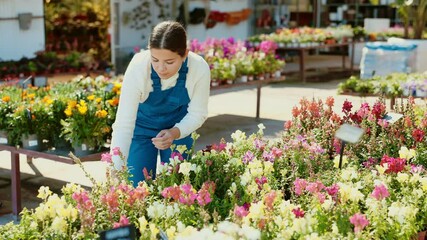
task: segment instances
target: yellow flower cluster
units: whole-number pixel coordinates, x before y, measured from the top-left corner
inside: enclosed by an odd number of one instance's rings
[[[51,228],[57,235],[62,235],[67,233],[69,224],[76,221],[78,217],[78,210],[71,205],[67,203],[64,196],[60,197],[56,194],[52,194],[52,191],[50,191],[49,187],[40,187],[38,197],[44,200],[34,211],[34,215],[38,221],[32,223],[32,227],[36,228],[38,224],[46,224],[46,221],[51,221]]]

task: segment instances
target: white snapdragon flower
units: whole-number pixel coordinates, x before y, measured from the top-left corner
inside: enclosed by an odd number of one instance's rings
[[[274,170],[274,164],[272,162],[266,161],[264,163],[264,174],[266,175],[272,173]]]
[[[264,215],[264,209],[265,207],[263,203],[262,202],[259,202],[255,203],[250,206],[249,213],[247,217],[250,218],[255,219],[259,219],[263,217]]]
[[[178,145],[176,148],[177,151],[181,154],[182,154],[187,150],[187,146],[185,145]]]
[[[41,186],[38,191],[38,193],[37,197],[44,200],[52,194],[52,192],[49,188],[48,186]]]
[[[404,183],[409,180],[409,175],[406,173],[402,173],[400,172],[398,173],[396,178],[398,182],[403,183]]]
[[[171,218],[180,212],[180,211],[179,207],[177,203],[172,204],[174,205],[168,205],[166,208],[166,216],[168,219]]]
[[[397,221],[401,224],[405,224],[406,220],[406,219],[410,218],[409,219],[413,218],[418,211],[418,209],[407,206],[402,205],[402,203],[398,202],[393,202],[389,208],[388,209],[388,216],[395,219]]]
[[[188,162],[183,162],[182,164],[181,162],[179,169],[179,173],[181,173],[185,176],[189,176],[190,172],[192,169],[192,164]]]
[[[415,173],[411,176],[410,177],[410,183],[414,183],[416,184],[420,181],[420,177],[421,178],[419,173]]]
[[[232,166],[241,166],[242,164],[242,163],[241,159],[237,158],[231,158],[228,163]]]
[[[410,149],[410,151],[406,146],[402,146],[400,150],[399,151],[399,157],[402,158],[409,160],[410,159],[414,157],[415,157],[416,153],[414,149]]]
[[[261,123],[257,125],[259,130],[258,131],[259,134],[263,134],[263,130],[266,128],[264,124],[262,123]]]
[[[332,208],[334,205],[334,201],[331,199],[329,198],[325,200],[322,205],[321,205],[324,210],[327,211],[331,209],[332,209]]]
[[[53,219],[51,226],[51,229],[56,233],[60,235],[61,235],[67,232],[68,225],[65,219],[61,217],[57,216]]]
[[[422,190],[425,192],[427,192],[427,177],[420,177],[419,181],[421,184]]]
[[[223,221],[219,223],[217,227],[218,227],[218,231],[221,232],[232,235],[233,234],[237,233],[240,227],[236,224],[237,223],[227,221]]]
[[[236,130],[235,132],[231,134],[231,138],[232,138],[234,142],[238,143],[246,139],[246,134],[240,130]]]
[[[147,211],[147,215],[151,218],[156,219],[158,219],[166,214],[165,213],[166,208],[164,204],[160,202],[156,201],[148,207]]]
[[[251,181],[252,178],[250,173],[248,171],[244,171],[246,172],[240,176],[240,183],[242,186],[246,186],[247,185],[249,181]]]
[[[261,233],[259,230],[245,224],[244,224],[239,232],[239,235],[243,237],[247,240],[256,240],[261,239]]]
[[[352,181],[350,180],[356,179],[358,178],[358,174],[356,170],[353,168],[347,168],[342,170],[341,177],[344,179],[342,180],[348,181]]]

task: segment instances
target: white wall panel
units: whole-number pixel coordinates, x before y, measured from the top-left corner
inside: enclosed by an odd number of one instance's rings
[[[43,0],[0,0],[0,61],[9,60],[18,60],[23,57],[34,57],[35,52],[45,49],[45,32],[43,6]],[[30,26],[28,30],[23,30],[19,28],[18,14],[22,13],[31,13],[33,17]]]

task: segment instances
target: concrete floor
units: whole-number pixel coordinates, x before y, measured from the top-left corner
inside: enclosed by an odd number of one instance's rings
[[[243,87],[211,91],[209,102],[209,117],[205,123],[197,132],[201,135],[195,146],[196,150],[202,149],[207,145],[218,142],[223,138],[228,141],[232,140],[230,134],[239,129],[243,131],[248,135],[258,130],[257,124],[262,123],[267,127],[264,131],[267,138],[275,138],[283,128],[284,121],[291,119],[291,109],[298,104],[300,99],[304,97],[325,99],[329,96],[335,96],[335,111],[341,112],[342,103],[347,99],[356,107],[363,102],[373,103],[376,99],[375,97],[361,98],[360,97],[337,95],[337,85],[344,80],[337,80],[325,79],[321,82],[309,82],[305,84],[290,80],[279,83],[273,83],[263,87],[261,93],[261,100],[260,119],[255,119],[256,105],[256,88],[250,87]],[[79,166],[66,164],[39,158],[35,159],[29,164],[22,155],[20,161],[21,167],[22,207],[33,208],[40,203],[36,197],[38,188],[43,185],[48,186],[55,192],[59,192],[62,186],[69,182],[73,182],[90,188],[91,184]],[[0,209],[0,225],[15,219],[11,216],[10,188],[10,176],[11,162],[9,153],[4,151],[0,153],[0,201],[4,204]],[[106,164],[100,162],[84,162],[85,168],[99,181],[103,181]],[[342,60],[329,56],[321,58],[314,58],[307,66],[316,66],[327,63],[340,66]],[[296,63],[288,63],[287,69],[297,69]]]

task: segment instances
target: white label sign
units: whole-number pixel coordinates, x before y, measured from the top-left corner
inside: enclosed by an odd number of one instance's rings
[[[86,144],[82,144],[81,147],[84,152],[85,150],[86,152],[87,148]]]
[[[28,146],[31,147],[38,146],[38,140],[29,140],[28,142]]]
[[[8,144],[8,142],[7,138],[0,138],[0,144]]]
[[[344,124],[340,126],[340,127],[336,132],[335,137],[346,142],[353,143],[355,143],[359,141],[362,136],[364,132],[364,130],[360,128],[348,124]]]
[[[382,118],[391,124],[395,123],[396,122],[401,118],[404,116],[402,114],[390,112],[391,113],[388,113]]]

